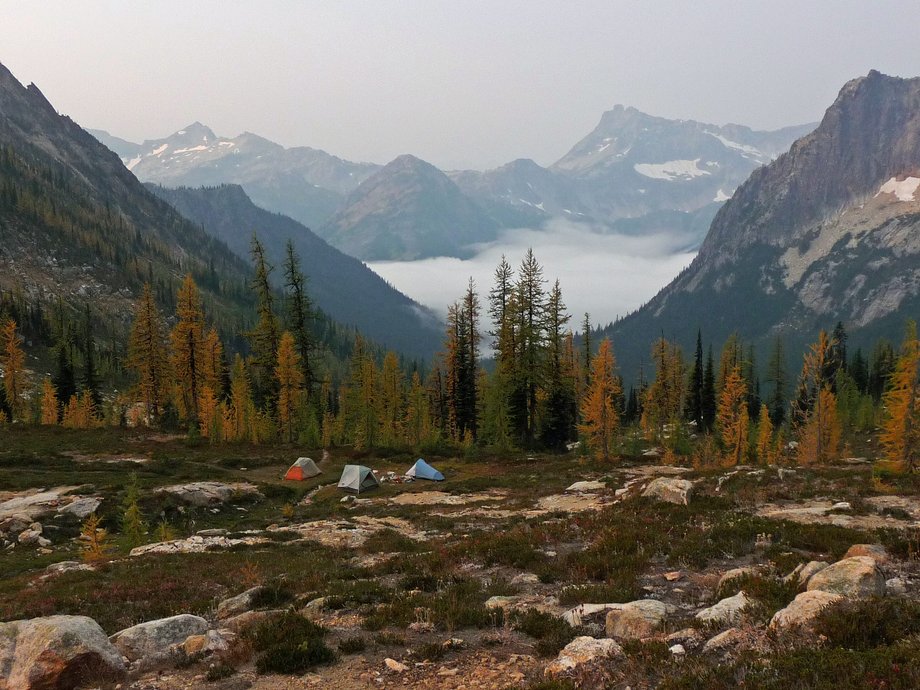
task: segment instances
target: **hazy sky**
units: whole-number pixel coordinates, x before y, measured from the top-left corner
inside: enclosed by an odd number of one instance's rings
[[[384,162],[409,151],[442,167],[491,167],[522,156],[550,164],[595,126],[602,112],[621,102],[657,115],[768,128],[818,120],[844,82],[873,68],[901,76],[920,76],[920,3],[853,0],[740,1],[484,0],[328,0],[227,2],[178,0],[89,2],[0,0],[0,59],[22,82],[35,82],[57,108],[85,126],[101,128],[131,140],[162,137],[198,119],[227,137],[249,130],[287,145],[311,145],[350,159]]]

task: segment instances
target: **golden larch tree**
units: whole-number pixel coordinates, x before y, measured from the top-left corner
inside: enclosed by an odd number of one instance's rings
[[[837,399],[830,386],[824,386],[817,395],[811,412],[806,418],[804,423],[800,426],[797,451],[797,459],[800,464],[805,465],[826,463],[838,457],[841,434],[841,429],[837,411]]]
[[[914,472],[920,464],[920,342],[918,342],[916,322],[909,321],[905,338],[900,353],[883,399],[884,413],[883,429],[880,439],[887,459],[901,470]]]
[[[278,347],[275,374],[278,384],[278,395],[277,412],[278,426],[282,439],[289,442],[293,440],[297,417],[299,409],[303,383],[303,376],[300,366],[300,356],[297,351],[296,343],[293,335],[289,332],[285,331],[280,338]]]
[[[214,395],[219,395],[223,393],[225,366],[223,356],[224,352],[223,345],[216,329],[212,327],[205,337],[203,343],[203,356],[201,381],[203,386],[208,386]]]
[[[207,368],[207,358],[204,348],[204,320],[199,293],[191,274],[187,274],[178,290],[176,311],[177,321],[171,333],[172,357],[173,368],[178,389],[178,401],[182,412],[186,418],[192,422],[198,422],[198,396],[203,383],[203,376]]]
[[[756,452],[758,462],[766,464],[775,464],[773,434],[773,426],[767,405],[762,403],[759,415],[757,431]]]
[[[717,428],[720,436],[724,451],[724,463],[729,466],[734,466],[742,463],[747,446],[748,432],[747,391],[745,382],[741,375],[740,366],[736,365],[728,372],[719,397],[716,419]]]
[[[59,403],[55,389],[50,377],[45,377],[42,382],[42,386],[40,410],[40,421],[42,425],[57,425],[59,420]]]
[[[589,449],[594,456],[606,460],[610,458],[611,448],[619,428],[619,413],[615,406],[615,402],[621,394],[619,379],[614,375],[615,359],[610,338],[605,338],[600,344],[597,354],[592,358],[590,382],[581,404],[581,423],[578,428],[584,436]]]
[[[0,330],[0,344],[3,348],[0,352],[0,364],[3,368],[3,381],[4,389],[12,416],[12,420],[24,420],[27,408],[27,402],[23,396],[26,384],[25,361],[25,355],[21,347],[16,321],[7,320]]]
[[[253,403],[250,384],[247,370],[241,356],[236,354],[231,372],[231,395],[230,402],[224,422],[224,433],[226,438],[236,441],[248,441],[254,438],[254,422],[255,408]]]
[[[202,437],[210,439],[211,443],[219,443],[222,439],[221,428],[222,430],[223,413],[220,403],[210,385],[204,384],[200,392],[198,403],[200,432]]]

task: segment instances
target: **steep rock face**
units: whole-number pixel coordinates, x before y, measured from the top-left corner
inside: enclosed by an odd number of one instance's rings
[[[920,307],[920,194],[916,194],[920,181],[920,79],[893,78],[874,72],[846,84],[818,127],[772,163],[756,170],[717,214],[695,262],[643,308],[617,323],[608,332],[621,347],[618,354],[628,376],[632,376],[652,339],[662,333],[689,348],[699,326],[706,337],[719,344],[733,330],[756,343],[784,333],[792,350],[801,347],[822,328],[830,329],[838,319],[846,323],[856,344],[866,344],[881,335],[897,339],[905,317]]]
[[[413,259],[444,255],[462,255],[464,249],[475,243],[494,239],[499,225],[462,192],[457,185],[435,167],[409,154],[397,158],[364,182],[349,197],[345,205],[318,233],[345,253],[367,260]]]

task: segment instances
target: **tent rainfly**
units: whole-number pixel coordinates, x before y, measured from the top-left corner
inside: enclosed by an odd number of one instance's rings
[[[318,476],[321,472],[312,459],[305,457],[301,457],[296,460],[287,471],[283,478],[287,480],[301,481],[313,477]]]
[[[346,465],[343,470],[338,487],[347,491],[358,493],[374,488],[379,487],[379,482],[371,469],[365,466],[357,465]]]
[[[442,473],[430,465],[424,460],[420,458],[416,462],[406,473],[406,477],[436,481],[443,481],[445,478]]]

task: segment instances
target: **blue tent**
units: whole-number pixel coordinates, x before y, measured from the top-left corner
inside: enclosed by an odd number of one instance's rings
[[[406,472],[406,476],[418,479],[425,479],[435,481],[442,481],[445,479],[443,474],[422,459],[418,459],[414,465]]]

